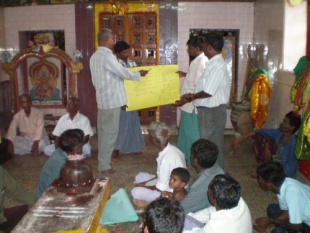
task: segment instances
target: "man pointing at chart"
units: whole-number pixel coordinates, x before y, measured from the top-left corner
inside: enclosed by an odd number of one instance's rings
[[[93,84],[96,90],[96,98],[98,110],[97,122],[98,140],[98,171],[104,176],[115,173],[115,171],[111,165],[111,158],[115,145],[119,129],[119,122],[121,107],[127,104],[127,100],[126,91],[124,85],[124,79],[139,81],[141,76],[145,76],[149,71],[142,70],[138,72],[132,72],[130,71],[119,63],[113,53],[113,47],[115,43],[115,36],[111,30],[105,28],[98,32],[97,38],[98,40],[98,48],[92,56],[90,60],[90,67]]]

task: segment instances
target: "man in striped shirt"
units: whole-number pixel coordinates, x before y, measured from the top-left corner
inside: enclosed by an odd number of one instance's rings
[[[127,104],[127,98],[124,83],[124,79],[134,80],[139,81],[141,76],[145,76],[148,72],[143,70],[136,72],[131,72],[120,64],[112,51],[115,43],[115,36],[111,30],[105,28],[98,32],[98,42],[99,46],[96,52],[92,56],[90,60],[90,67],[93,84],[96,90],[96,98],[98,110],[97,124],[98,136],[98,171],[105,175],[112,174],[116,172],[111,166],[111,156],[115,146],[119,128],[119,122],[121,107]]]

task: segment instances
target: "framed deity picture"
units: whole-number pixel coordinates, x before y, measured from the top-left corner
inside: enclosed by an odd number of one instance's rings
[[[55,107],[59,106],[64,107],[63,89],[63,75],[64,71],[63,66],[60,60],[53,57],[49,57],[42,59],[35,57],[29,57],[26,62],[27,66],[27,89],[30,94],[33,106],[48,107]]]

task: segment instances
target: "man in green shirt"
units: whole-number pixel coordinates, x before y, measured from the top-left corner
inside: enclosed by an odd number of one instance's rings
[[[33,205],[36,201],[35,196],[24,190],[21,185],[16,182],[13,177],[11,177],[7,170],[0,166],[0,232],[11,232],[11,231],[28,211],[28,206]],[[3,204],[4,200],[4,196],[11,198],[16,201],[26,204],[26,205],[9,208],[4,208]]]

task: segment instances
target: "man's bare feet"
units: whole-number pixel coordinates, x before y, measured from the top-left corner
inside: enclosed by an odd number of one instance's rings
[[[258,178],[258,175],[256,169],[251,170],[253,171],[248,172],[248,174],[251,178],[256,179]]]
[[[40,155],[39,148],[39,141],[34,141],[32,147],[31,152],[32,156],[37,157]]]
[[[120,151],[118,150],[114,150],[112,154],[112,159],[115,160],[119,159],[120,157]]]
[[[32,156],[34,157],[38,157],[40,154],[38,150],[33,150],[31,153]]]
[[[111,164],[114,165],[115,165],[120,158],[120,155],[119,150],[114,150],[111,157]]]
[[[111,175],[115,173],[117,171],[112,168],[111,169],[100,171],[100,174],[107,176],[105,175]]]
[[[143,155],[143,152],[141,151],[137,152],[131,152],[125,153],[128,155]]]
[[[133,202],[135,206],[139,209],[143,209],[147,207],[147,206],[151,203],[146,201],[134,199]]]

